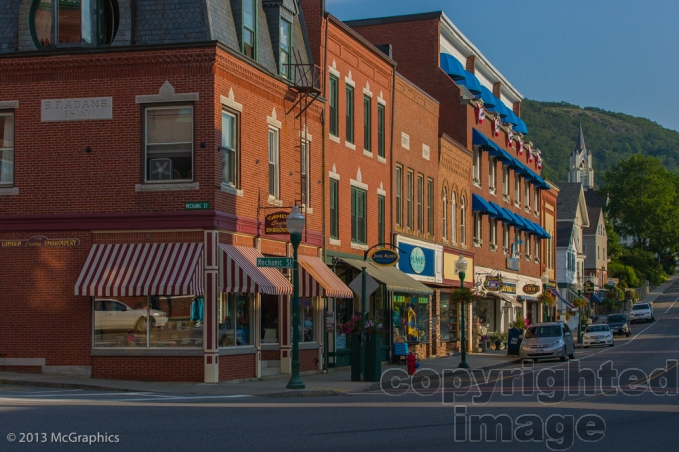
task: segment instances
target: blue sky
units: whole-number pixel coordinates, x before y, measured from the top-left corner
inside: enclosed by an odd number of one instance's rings
[[[527,98],[544,101],[563,101],[584,107],[590,106],[647,118],[673,130],[679,130],[679,115],[673,110],[679,101],[679,1],[673,0],[446,0],[326,0],[326,9],[342,20],[387,16],[442,10],[508,80]]]

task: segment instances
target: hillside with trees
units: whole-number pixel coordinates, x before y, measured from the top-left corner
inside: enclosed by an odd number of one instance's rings
[[[530,134],[525,138],[543,152],[544,159],[543,174],[549,179],[556,183],[567,181],[569,157],[576,145],[579,125],[582,124],[587,148],[591,150],[594,156],[595,182],[597,186],[601,186],[601,177],[619,161],[628,159],[634,154],[656,157],[671,172],[679,175],[679,132],[665,128],[654,122],[647,119],[590,107],[583,108],[563,102],[559,103],[524,100],[522,104],[522,117],[528,126]]]

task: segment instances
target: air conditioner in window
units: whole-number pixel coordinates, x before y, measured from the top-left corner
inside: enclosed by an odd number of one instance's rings
[[[172,160],[168,158],[159,158],[157,159],[151,159],[149,162],[149,180],[155,181],[158,180],[171,180],[173,171],[172,164]]]

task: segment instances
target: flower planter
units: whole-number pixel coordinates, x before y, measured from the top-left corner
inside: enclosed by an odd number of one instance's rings
[[[365,360],[364,381],[370,381],[375,382],[380,381],[381,376],[382,336],[381,334],[368,334],[367,337],[365,355]]]

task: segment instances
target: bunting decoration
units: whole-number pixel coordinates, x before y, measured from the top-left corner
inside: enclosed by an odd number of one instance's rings
[[[534,160],[533,155],[533,151],[530,145],[527,146],[527,151],[529,159],[529,163],[533,163]]]
[[[542,158],[540,154],[537,154],[537,167],[538,169],[542,169]]]
[[[522,138],[519,136],[517,140],[517,147],[518,155],[523,155],[524,145]]]
[[[485,119],[485,109],[483,105],[479,103],[478,102],[475,108],[476,118],[478,124],[482,124],[484,119]]]
[[[493,120],[493,126],[494,136],[497,137],[500,135],[500,121],[498,117],[495,117]]]
[[[510,127],[507,131],[507,146],[511,148],[514,148],[513,135],[511,128]]]

